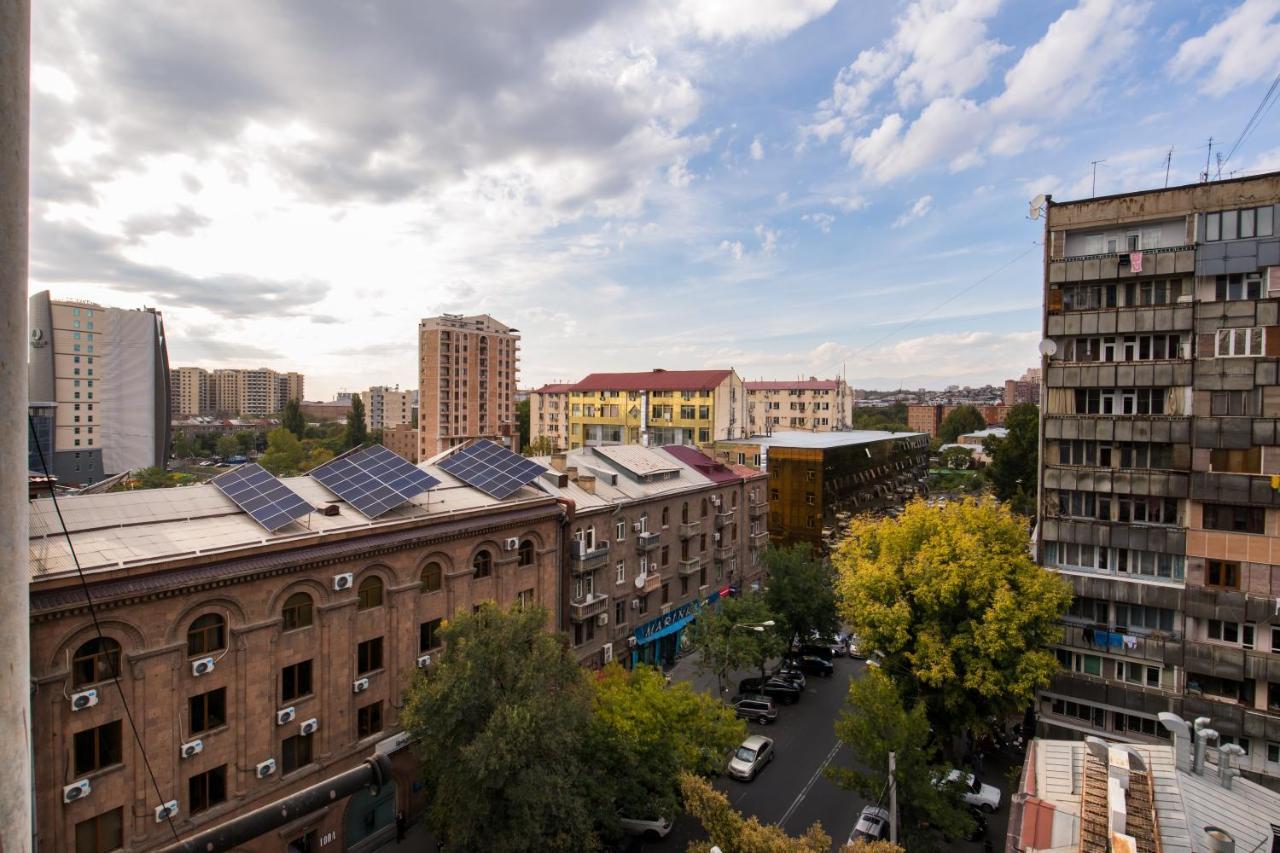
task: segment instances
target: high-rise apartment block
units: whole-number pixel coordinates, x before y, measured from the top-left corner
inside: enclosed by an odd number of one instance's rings
[[[765,435],[776,431],[799,430],[818,432],[848,429],[852,420],[853,396],[847,383],[842,379],[821,380],[811,377],[807,380],[777,381],[749,381],[744,383],[747,394],[748,426],[750,435]]]
[[[401,391],[398,387],[375,386],[359,393],[364,407],[366,428],[370,430],[383,430],[402,425],[411,425],[417,401],[417,392],[412,390]]]
[[[451,447],[475,438],[487,438],[518,450],[514,397],[517,383],[519,334],[517,329],[504,325],[488,315],[467,316],[446,314],[422,320],[419,327],[419,424],[420,458],[427,459]]]
[[[926,433],[932,438],[939,435],[943,421],[962,404],[917,404],[907,406],[907,424],[909,429]],[[1009,407],[1003,405],[974,405],[989,427],[1003,424]]]
[[[746,396],[742,381],[733,369],[709,370],[655,370],[649,372],[629,373],[593,373],[569,388],[569,449],[587,446],[617,444],[710,446],[714,441],[745,436],[747,428]]]
[[[1040,399],[1041,370],[1037,368],[1031,368],[1026,371],[1020,379],[1014,380],[1005,380],[1002,403],[1008,408],[1018,404],[1027,403],[1038,404]]]
[[[1280,426],[1280,172],[1265,175],[1063,203],[1046,202],[1044,297],[1045,377],[1037,551],[1040,562],[1067,577],[1076,592],[1057,652],[1064,668],[1037,702],[1041,726],[1049,731],[1136,741],[1168,738],[1156,717],[1166,710],[1186,719],[1209,717],[1222,743],[1241,746],[1240,767],[1248,772],[1280,777]]]
[[[559,452],[568,448],[569,424],[569,390],[572,384],[547,384],[531,391],[529,396],[530,406],[530,444],[538,443],[541,438],[550,442],[551,452]]]
[[[174,418],[183,418],[211,414],[214,410],[211,400],[210,375],[207,370],[196,367],[178,367],[171,372],[172,382],[172,414]]]
[[[196,367],[179,367],[173,373],[174,418],[216,414],[231,416],[237,415],[262,417],[280,412],[289,400],[303,401],[304,376],[296,372],[279,372],[267,368],[247,369],[217,369],[210,371]]]
[[[56,405],[51,473],[65,484],[88,484],[120,472],[165,464],[169,450],[170,376],[162,315],[154,309],[130,310],[105,307],[92,302],[53,299],[46,290],[29,297],[30,355],[28,365],[31,401],[48,401]]]

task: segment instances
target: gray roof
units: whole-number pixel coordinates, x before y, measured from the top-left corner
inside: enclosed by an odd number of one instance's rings
[[[807,449],[824,449],[873,443],[898,438],[924,435],[919,432],[895,432],[867,430],[828,432],[785,431],[766,436],[724,440],[719,443],[736,444],[754,444],[764,447],[798,448]]]

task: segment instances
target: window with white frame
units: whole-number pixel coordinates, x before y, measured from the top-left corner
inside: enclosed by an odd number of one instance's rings
[[[647,575],[649,568],[649,562],[647,556],[641,556],[639,562],[639,574],[642,576]]]
[[[1211,641],[1241,646],[1247,649],[1253,649],[1255,638],[1255,626],[1250,623],[1240,623],[1229,621],[1210,619],[1207,626],[1207,638]]]
[[[626,528],[626,520],[616,522],[615,540],[620,542],[625,540]]]
[[[1264,355],[1264,329],[1259,327],[1250,328],[1222,329],[1217,331],[1215,350],[1215,357],[1252,357]]]
[[[616,578],[615,582],[618,584],[622,584],[626,582],[626,564],[624,560],[617,561],[615,569],[616,573]]]
[[[1159,688],[1161,681],[1161,671],[1159,667],[1147,665],[1138,661],[1117,661],[1118,670],[1117,674],[1119,679],[1130,683]]]

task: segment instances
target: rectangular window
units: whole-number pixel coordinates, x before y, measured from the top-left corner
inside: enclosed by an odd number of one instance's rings
[[[295,699],[312,694],[312,660],[307,660],[282,668],[281,695],[282,702],[287,703]]]
[[[383,637],[377,637],[358,644],[357,653],[357,675],[364,675],[381,669],[383,665]]]
[[[1221,239],[1221,213],[1211,213],[1206,215],[1206,241],[1217,241]]]
[[[1216,416],[1244,416],[1250,413],[1248,391],[1224,391],[1222,392],[1213,392],[1211,396],[1211,415]]]
[[[1203,529],[1256,534],[1265,534],[1265,510],[1259,507],[1206,503],[1203,508]]]
[[[1264,329],[1257,327],[1247,328],[1223,329],[1218,330],[1216,338],[1215,353],[1216,357],[1252,357],[1264,355]]]
[[[75,831],[75,853],[109,853],[123,848],[123,808],[119,807],[76,824]]]
[[[626,566],[625,561],[620,560],[616,562],[615,570],[616,576],[614,581],[618,584],[622,584],[626,582]]]
[[[288,774],[312,762],[312,752],[313,736],[299,734],[283,739],[281,743],[281,768],[282,774]]]
[[[1221,215],[1222,217],[1222,240],[1232,240],[1238,238],[1238,211],[1223,211]]]
[[[189,698],[189,717],[191,734],[195,735],[226,724],[226,688],[219,688],[196,696]]]
[[[1215,587],[1239,589],[1240,564],[1236,562],[1230,562],[1214,560],[1208,560],[1206,570],[1206,585]]]
[[[1243,450],[1214,449],[1210,451],[1211,471],[1217,472],[1261,474],[1261,447],[1254,447]]]
[[[420,624],[419,649],[420,652],[425,652],[440,646],[442,641],[440,637],[440,633],[443,620],[438,618]]]
[[[117,720],[98,727],[74,733],[74,775],[81,776],[122,762],[121,722]]]
[[[1267,761],[1273,763],[1280,763],[1280,743],[1276,742],[1267,742]]]
[[[1256,300],[1262,297],[1262,282],[1260,273],[1237,273],[1216,276],[1215,296],[1218,301]]]
[[[194,815],[202,812],[226,800],[226,765],[223,765],[189,778],[188,802],[189,814]]]
[[[383,727],[382,718],[382,702],[378,701],[357,709],[357,740],[369,737],[382,731]]]
[[[627,525],[625,520],[616,523],[615,538],[616,541],[621,542],[625,540],[626,529]]]

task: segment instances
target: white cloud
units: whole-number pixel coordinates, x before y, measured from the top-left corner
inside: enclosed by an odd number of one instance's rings
[[[750,146],[750,156],[752,160],[758,161],[764,159],[764,151],[760,136],[757,135],[753,140]]]
[[[934,199],[932,195],[927,194],[921,197],[893,223],[893,228],[899,228],[904,226],[927,215],[932,209]]]
[[[768,257],[773,255],[776,251],[779,232],[776,230],[766,228],[763,224],[756,224],[754,231],[761,244],[760,251],[762,256]]]
[[[688,163],[687,158],[680,157],[668,169],[667,173],[668,181],[672,186],[679,188],[686,188],[694,181],[694,175],[687,169]]]
[[[676,13],[679,18],[690,23],[700,37],[709,40],[767,40],[782,37],[824,15],[834,7],[836,0],[754,0],[744,3],[733,0],[684,0],[679,5]]]
[[[718,247],[718,251],[727,253],[736,261],[742,261],[744,254],[744,244],[740,241],[734,241],[722,240]]]
[[[834,196],[829,199],[830,203],[835,206],[843,212],[848,213],[855,212],[867,208],[870,204],[870,200],[865,196],[855,193],[842,196]]]
[[[952,171],[959,171],[980,163],[981,140],[990,136],[990,118],[980,106],[970,100],[943,98],[931,102],[908,127],[903,117],[895,113],[886,117],[879,127],[866,136],[853,141],[850,153],[851,162],[861,167],[865,175],[877,183],[886,183],[900,177],[925,171],[940,164],[947,164]]]
[[[812,224],[825,234],[830,233],[832,225],[835,221],[836,217],[831,214],[820,212],[810,213],[802,214],[801,220]]]
[[[1246,0],[1203,34],[1189,39],[1182,43],[1169,65],[1169,71],[1176,80],[1183,81],[1196,78],[1201,92],[1213,95],[1222,95],[1240,86],[1271,77],[1280,62],[1280,3],[1275,0]]]
[[[922,0],[909,7],[899,20],[894,44],[904,54],[910,56],[910,62],[894,82],[899,104],[906,106],[930,101],[936,98],[962,95],[984,82],[995,59],[1008,50],[1007,46],[986,37],[986,21],[998,11],[1000,0]]]

